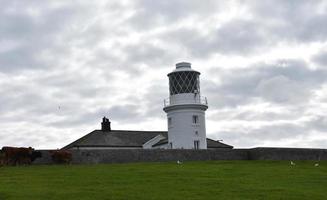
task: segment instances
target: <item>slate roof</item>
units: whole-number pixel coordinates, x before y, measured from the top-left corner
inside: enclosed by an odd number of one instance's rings
[[[213,139],[206,138],[207,142],[207,148],[233,148],[233,146],[225,144],[219,141],[211,140]]]
[[[152,145],[152,147],[160,146],[161,145],[168,144],[168,137],[167,137],[163,139],[156,143],[157,144]]]
[[[95,130],[90,133],[77,140],[66,146],[62,149],[68,149],[74,147],[81,147],[85,146],[90,147],[142,147],[143,144],[156,136],[160,134],[167,138],[167,131],[137,131],[117,130],[105,131],[99,130]]]
[[[207,138],[206,137],[207,143],[207,148],[232,148],[234,147],[229,145],[219,142],[221,141],[217,141]],[[159,142],[151,146],[154,147],[159,146],[165,144],[169,143],[168,142],[168,138],[166,138],[159,141]]]
[[[167,138],[168,136],[167,131],[137,131],[117,130],[105,131],[99,130],[95,130],[90,133],[71,143],[62,148],[65,149],[69,149],[75,147],[111,147],[116,148],[123,147],[142,148],[143,144],[160,134]],[[208,148],[233,148],[232,146],[221,143],[219,141],[215,141],[207,138],[207,144]],[[168,143],[168,139],[164,139],[152,146],[157,146]]]

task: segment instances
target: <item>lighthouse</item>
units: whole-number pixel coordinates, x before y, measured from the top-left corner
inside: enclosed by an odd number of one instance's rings
[[[196,71],[191,68],[191,63],[185,62],[176,63],[176,69],[171,72],[167,75],[169,78],[169,98],[164,100],[164,106],[163,110],[167,113],[168,135],[168,146],[172,149],[207,149],[205,119],[205,112],[208,108],[207,98],[200,96],[200,79],[199,81],[200,72]]]

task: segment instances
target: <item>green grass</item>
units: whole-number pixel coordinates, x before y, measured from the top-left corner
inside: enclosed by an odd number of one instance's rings
[[[54,165],[15,167],[0,167],[0,200],[58,200],[83,200],[110,199],[133,200],[162,199],[166,200],[181,199],[185,200],[198,199],[224,199],[228,200],[237,199],[310,199],[326,199],[327,179],[327,162],[321,162],[319,167],[314,167],[314,161],[306,161],[296,162],[296,166],[291,167],[288,161],[212,161],[208,162],[186,162],[181,165],[174,163],[147,163],[125,164],[91,165],[74,165],[66,166]]]

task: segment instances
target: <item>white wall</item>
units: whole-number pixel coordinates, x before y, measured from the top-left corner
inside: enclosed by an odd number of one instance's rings
[[[167,118],[171,118],[171,124],[168,128],[168,139],[169,143],[172,143],[172,149],[194,149],[194,141],[198,140],[200,142],[199,149],[207,149],[206,137],[205,116],[205,111],[200,109],[192,108],[184,108],[186,107],[180,108],[176,107],[176,108],[167,112]],[[193,124],[193,115],[197,115],[199,121],[197,124]],[[197,135],[196,133],[197,130]]]

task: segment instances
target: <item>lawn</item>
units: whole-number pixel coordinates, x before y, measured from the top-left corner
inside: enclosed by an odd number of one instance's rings
[[[295,166],[291,166],[288,161],[209,161],[207,162],[186,162],[182,164],[172,163],[151,163],[84,165],[54,165],[11,167],[0,167],[0,200],[88,200],[105,199],[130,200],[162,199],[166,200],[181,199],[189,200],[194,199],[224,199],[228,200],[237,199],[326,199],[327,191],[327,161],[322,162],[316,168],[313,161],[298,161]]]

